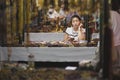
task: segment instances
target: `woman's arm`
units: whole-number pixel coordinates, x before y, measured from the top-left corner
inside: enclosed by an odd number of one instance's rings
[[[78,34],[78,40],[85,40],[85,32],[82,27],[81,29],[80,27]]]
[[[69,35],[66,33],[65,32],[64,39],[65,42],[68,41]]]
[[[68,37],[70,36],[66,33],[64,36],[64,40],[65,42],[70,41],[70,42],[74,40],[74,38]]]

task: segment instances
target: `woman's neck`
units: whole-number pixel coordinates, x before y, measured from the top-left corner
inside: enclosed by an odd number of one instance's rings
[[[77,28],[73,27],[74,32],[75,31],[78,31],[78,26]]]

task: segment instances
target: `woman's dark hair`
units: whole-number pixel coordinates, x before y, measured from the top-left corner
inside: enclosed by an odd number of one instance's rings
[[[73,15],[71,18],[71,22],[73,18],[78,18],[80,22],[81,20],[81,19],[79,15]]]
[[[118,11],[120,8],[120,0],[111,0],[111,9],[115,11]]]

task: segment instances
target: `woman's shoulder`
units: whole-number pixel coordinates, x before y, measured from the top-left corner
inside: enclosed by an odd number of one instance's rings
[[[67,27],[66,32],[68,33],[72,32],[72,27]]]
[[[67,29],[72,29],[72,27],[67,27]]]
[[[72,27],[67,27],[66,31],[67,30],[72,30]]]
[[[111,16],[120,16],[120,14],[116,11],[111,10],[110,12]]]

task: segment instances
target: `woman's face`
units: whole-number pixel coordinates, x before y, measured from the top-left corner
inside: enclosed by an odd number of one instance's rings
[[[75,16],[72,20],[72,25],[74,28],[78,28],[80,24],[80,20],[76,17]]]

